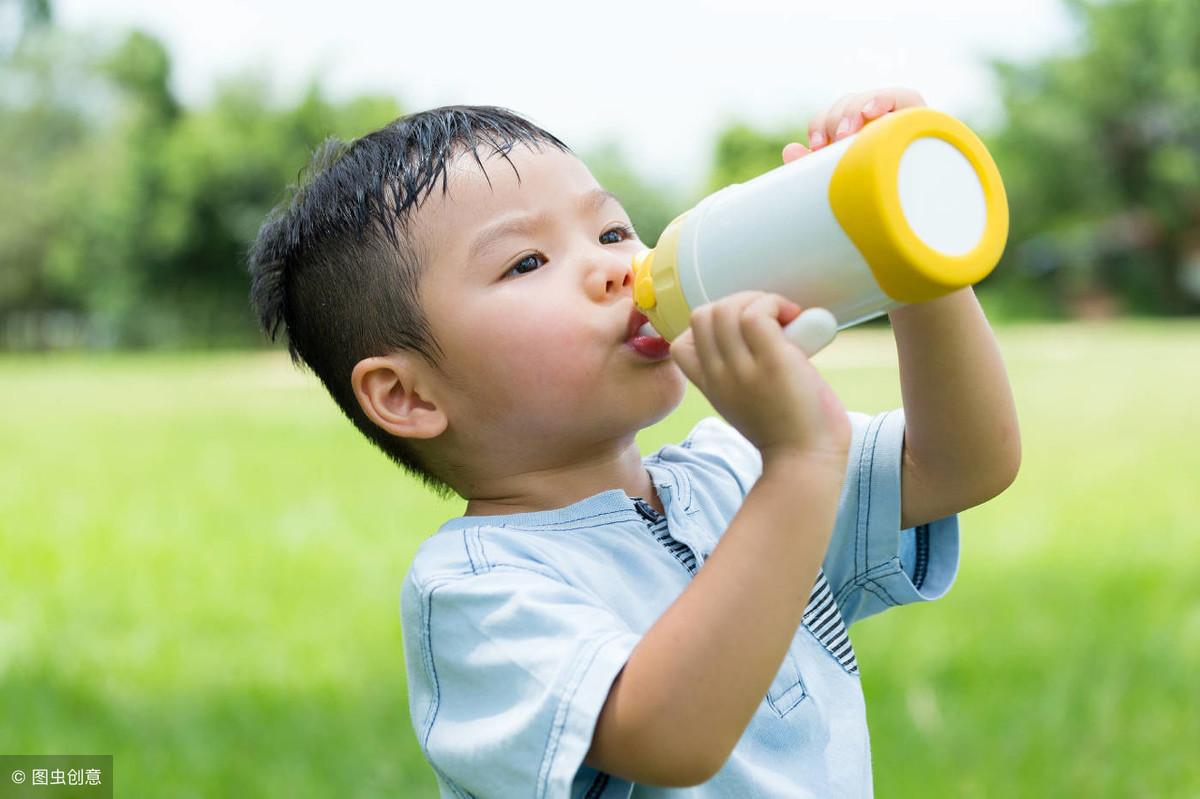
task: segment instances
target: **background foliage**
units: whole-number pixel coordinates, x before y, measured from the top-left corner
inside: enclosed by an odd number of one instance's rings
[[[183,106],[170,90],[171,53],[145,32],[69,31],[55,25],[50,0],[0,0],[0,351],[0,462],[0,753],[113,752],[120,797],[434,796],[434,783],[409,724],[398,614],[398,590],[419,541],[460,509],[408,482],[344,420],[317,382],[266,346],[248,309],[243,253],[262,219],[325,136],[356,137],[412,109],[393,96],[332,100],[317,81],[300,97],[283,103],[260,75],[233,75],[200,107]],[[852,629],[866,694],[879,796],[1200,796],[1196,719],[1200,717],[1200,591],[1194,502],[1200,321],[1200,283],[1200,6],[1189,0],[1071,0],[1079,34],[1073,48],[1034,62],[993,64],[1005,116],[983,134],[1007,181],[1013,226],[1005,261],[980,289],[1009,366],[1026,449],[1019,481],[999,499],[963,514],[962,568],[953,591],[933,605],[895,610]],[[806,138],[802,119],[763,129],[732,118],[714,141],[711,167],[690,192],[644,180],[615,141],[582,153],[599,180],[622,198],[647,241],[703,194],[778,166],[783,144]],[[870,413],[900,401],[893,344],[887,330],[845,331],[817,363],[847,406]],[[643,453],[679,439],[712,408],[692,388],[680,410],[638,436]]]
[[[243,254],[262,220],[326,135],[352,138],[380,126],[409,109],[392,97],[364,96],[334,103],[315,81],[295,103],[279,103],[267,82],[250,74],[231,76],[204,107],[183,107],[170,91],[171,56],[156,39],[137,30],[118,36],[56,28],[48,0],[0,0],[22,23],[0,51],[0,348],[220,346],[261,342],[248,308]],[[1004,264],[979,288],[991,313],[1000,317],[1046,317],[1139,314],[1194,314],[1200,311],[1200,60],[1200,6],[1188,0],[1070,1],[1080,32],[1074,49],[1030,64],[993,64],[1006,115],[997,129],[983,132],[1005,176],[1012,212],[1012,234]],[[802,121],[765,131],[731,119],[715,139],[710,174],[689,194],[639,177],[615,141],[581,154],[602,181],[624,199],[643,238],[652,243],[668,221],[707,192],[778,167],[783,144],[807,138]]]
[[[418,544],[463,505],[440,500],[406,479],[341,416],[316,379],[273,353],[169,353],[0,357],[0,653],[0,752],[113,752],[121,797],[433,797],[437,792],[409,721],[398,610],[399,588]],[[866,695],[879,797],[1184,797],[1200,795],[1200,761],[1194,758],[1200,665],[1200,546],[1192,497],[1200,456],[1194,440],[1200,372],[1180,367],[1200,351],[1200,324],[1192,320],[1008,326],[999,332],[1020,412],[1025,453],[1018,481],[1000,498],[962,514],[961,569],[953,589],[938,602],[895,609],[851,628]],[[846,330],[816,363],[847,406],[869,413],[895,407],[900,398],[894,346],[888,329]],[[681,407],[637,438],[644,453],[681,440],[696,421],[714,411],[691,388]]]

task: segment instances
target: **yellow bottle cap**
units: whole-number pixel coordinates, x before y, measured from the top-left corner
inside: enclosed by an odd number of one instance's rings
[[[656,304],[656,300],[651,271],[654,258],[654,249],[648,249],[634,255],[633,260],[634,286],[634,301],[644,314],[647,309],[652,309]]]
[[[893,299],[907,303],[926,301],[980,281],[995,268],[1003,251],[1008,231],[1008,208],[1004,188],[996,165],[978,137],[963,123],[943,113],[925,107],[902,110],[864,127],[841,157],[830,179],[829,200],[834,216],[867,263],[881,289]],[[978,179],[983,195],[985,217],[982,232],[973,248],[961,254],[949,254],[934,248],[915,233],[902,208],[899,180],[901,158],[911,143],[926,136],[946,142],[964,156]]]
[[[686,216],[686,212],[673,220],[661,234],[655,248],[637,253],[633,258],[634,288],[634,301],[640,311],[645,314],[656,331],[668,341],[672,341],[690,326],[690,310],[683,293],[678,276],[676,264],[679,236],[683,221]]]

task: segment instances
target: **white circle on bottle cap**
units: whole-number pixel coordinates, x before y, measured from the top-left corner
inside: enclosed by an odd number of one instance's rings
[[[901,209],[913,233],[929,247],[949,256],[962,256],[975,249],[983,235],[986,224],[986,204],[982,186],[975,170],[965,156],[951,144],[939,138],[921,137],[910,143],[901,156],[898,169],[898,185]]]

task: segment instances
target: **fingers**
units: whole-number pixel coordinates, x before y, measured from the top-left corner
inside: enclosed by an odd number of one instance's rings
[[[817,113],[810,122],[808,131],[809,135],[809,148],[815,150],[833,141],[833,130],[837,123],[838,117],[834,115],[840,101],[832,106]]]
[[[713,382],[720,382],[722,378],[720,359],[720,351],[716,342],[716,335],[711,319],[714,304],[710,303],[699,307],[692,312],[688,329],[692,335],[700,371],[704,379]]]
[[[783,327],[800,315],[801,310],[799,306],[778,294],[764,293],[754,299],[741,313],[741,332],[754,360],[759,362],[778,364],[782,362],[782,356],[789,345],[783,335]]]
[[[817,113],[809,124],[809,147],[815,150],[828,144],[834,140],[846,106],[856,95],[842,95],[833,105]]]
[[[827,109],[818,113],[809,124],[809,152],[858,132],[864,125],[892,111],[926,105],[919,92],[902,87],[891,87],[844,95]],[[785,163],[790,160],[785,153]]]
[[[863,111],[864,107],[873,102],[876,96],[874,92],[867,92],[856,95],[843,106],[841,116],[835,129],[834,139],[839,140],[859,131],[867,121]]]
[[[834,141],[845,136],[849,124],[847,111],[860,95],[854,94],[847,94],[838,99],[831,107],[825,123],[825,133],[830,142]]]
[[[700,364],[694,339],[694,332],[692,328],[688,328],[670,343],[670,355],[691,382],[696,385],[703,391],[706,385]]]
[[[724,301],[713,304],[712,319],[716,343],[721,356],[729,370],[739,379],[743,379],[749,375],[754,366],[754,357],[747,344],[742,331],[742,320],[744,309],[752,303],[757,296],[757,292],[742,292],[729,297]]]
[[[863,118],[868,121],[876,118],[895,109],[896,103],[895,96],[884,93],[878,93],[866,101],[860,111]]]
[[[922,95],[915,90],[904,87],[892,87],[879,90],[874,93],[884,100],[885,109],[877,115],[881,115],[888,111],[914,107],[921,107],[926,105]]]
[[[737,329],[737,316],[748,292],[742,292],[702,306],[692,312],[689,329],[694,337],[700,368],[704,378],[710,384],[722,384],[732,375],[739,380],[746,375],[748,367],[752,365],[752,358]]]
[[[783,149],[782,154],[782,159],[785,164],[796,160],[812,152],[810,149],[797,142],[788,143]]]
[[[801,307],[779,294],[745,290],[696,309],[692,314],[689,330],[694,343],[699,370],[706,381],[715,384],[730,380],[748,380],[754,373],[760,362],[776,363],[788,345],[781,328],[800,315]],[[682,364],[687,375],[690,364]]]

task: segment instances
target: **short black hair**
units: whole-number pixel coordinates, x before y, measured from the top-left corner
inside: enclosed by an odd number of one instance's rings
[[[381,129],[347,142],[330,136],[316,151],[285,199],[267,215],[247,256],[251,305],[265,334],[274,342],[280,325],[284,327],[292,363],[315,373],[343,412],[373,444],[444,499],[456,492],[424,463],[406,439],[389,434],[366,417],[353,392],[350,378],[355,365],[364,358],[401,350],[415,352],[439,372],[444,354],[433,335],[419,300],[419,281],[429,258],[409,228],[410,215],[430,195],[440,176],[443,194],[447,191],[447,163],[469,151],[484,170],[478,149],[503,157],[516,172],[508,153],[519,142],[539,151],[542,142],[571,153],[562,141],[509,109],[492,106],[449,105],[400,117]]]

